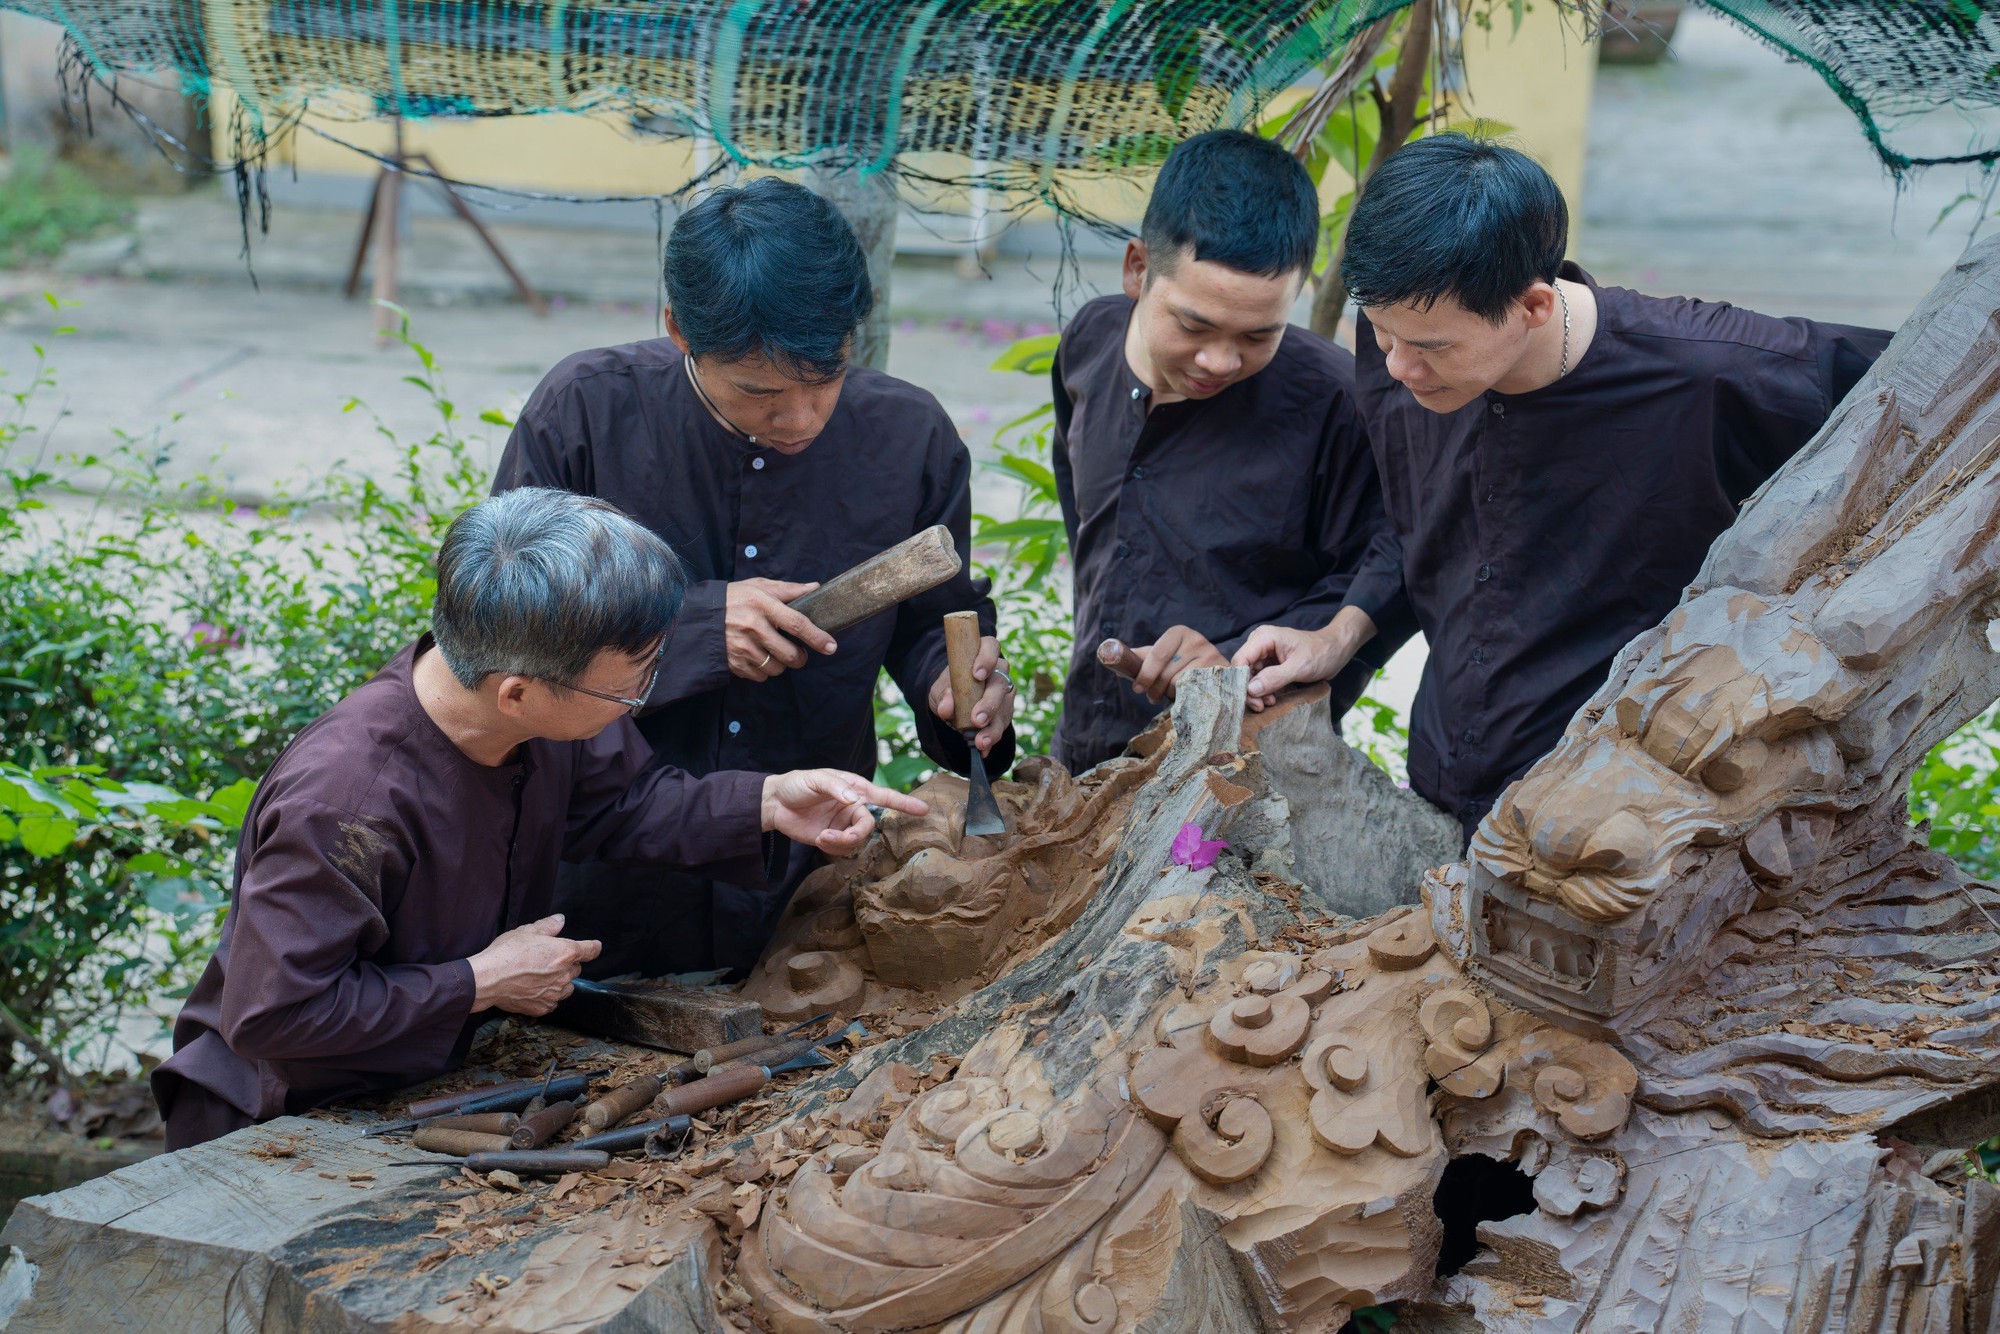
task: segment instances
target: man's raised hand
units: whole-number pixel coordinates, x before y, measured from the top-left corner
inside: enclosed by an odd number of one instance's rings
[[[859,848],[876,824],[866,806],[871,805],[915,815],[925,814],[928,808],[922,801],[836,769],[814,769],[771,775],[764,780],[762,803],[763,829],[781,833],[797,842],[813,845],[835,857],[848,855]]]
[[[834,638],[787,604],[820,586],[816,583],[796,583],[754,578],[727,584],[724,624],[727,660],[730,672],[740,678],[762,683],[786,670],[802,667],[807,660],[806,648],[829,655],[837,648]]]
[[[503,932],[489,946],[469,959],[475,981],[474,1011],[495,1008],[530,1016],[545,1015],[569,995],[583,964],[597,957],[602,947],[598,941],[561,939],[564,917],[559,913]]]

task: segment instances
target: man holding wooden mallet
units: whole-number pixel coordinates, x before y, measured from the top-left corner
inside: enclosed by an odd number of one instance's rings
[[[847,361],[852,335],[874,304],[864,257],[848,225],[831,205],[799,186],[769,177],[712,193],[677,220],[666,247],[667,338],[574,354],[549,374],[524,407],[498,469],[495,491],[535,484],[606,498],[664,538],[688,566],[692,582],[639,726],[661,762],[699,775],[721,770],[826,767],[872,772],[876,757],[874,683],[884,667],[913,702],[924,751],[943,767],[964,773],[970,760],[950,689],[942,620],[947,611],[976,610],[984,633],[973,675],[982,687],[973,737],[993,774],[1012,764],[1014,688],[994,635],[994,609],[961,568],[970,543],[970,458],[945,411],[927,391]],[[813,865],[813,849],[801,847],[772,890],[637,868],[566,866],[557,900],[576,931],[605,941],[592,976],[751,967],[791,892]],[[817,585],[936,525],[944,526],[961,569],[940,585],[833,633],[800,611]]]

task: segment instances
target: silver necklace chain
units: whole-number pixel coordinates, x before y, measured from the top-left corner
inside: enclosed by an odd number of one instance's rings
[[[1563,378],[1568,374],[1570,367],[1571,325],[1570,306],[1559,279],[1555,285],[1562,306],[1563,318],[1563,336],[1561,357],[1558,378]]]

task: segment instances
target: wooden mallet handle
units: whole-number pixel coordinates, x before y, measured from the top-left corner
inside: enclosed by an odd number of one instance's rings
[[[958,574],[963,565],[948,529],[940,523],[856,565],[788,604],[823,630],[834,634],[945,582]]]
[[[983,691],[972,673],[982,638],[977,611],[949,612],[943,617],[951,688],[954,699],[955,726],[962,732],[976,732],[972,714]]]

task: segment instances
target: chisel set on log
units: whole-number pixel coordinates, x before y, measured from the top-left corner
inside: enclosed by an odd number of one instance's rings
[[[828,1011],[778,1033],[737,1040],[695,1052],[692,1058],[659,1074],[642,1076],[585,1102],[590,1082],[611,1073],[602,1069],[557,1076],[553,1062],[542,1080],[518,1080],[411,1103],[408,1118],[370,1128],[364,1135],[412,1132],[416,1149],[463,1158],[465,1167],[478,1173],[505,1169],[519,1175],[553,1175],[602,1169],[616,1153],[642,1149],[651,1158],[673,1157],[692,1128],[692,1116],[751,1097],[778,1075],[834,1064],[818,1047],[867,1036],[859,1023],[821,1038],[799,1037],[801,1030],[832,1017]],[[549,1143],[575,1121],[588,1132],[583,1138],[556,1148]],[[644,1110],[652,1114],[644,1122],[625,1124]]]

